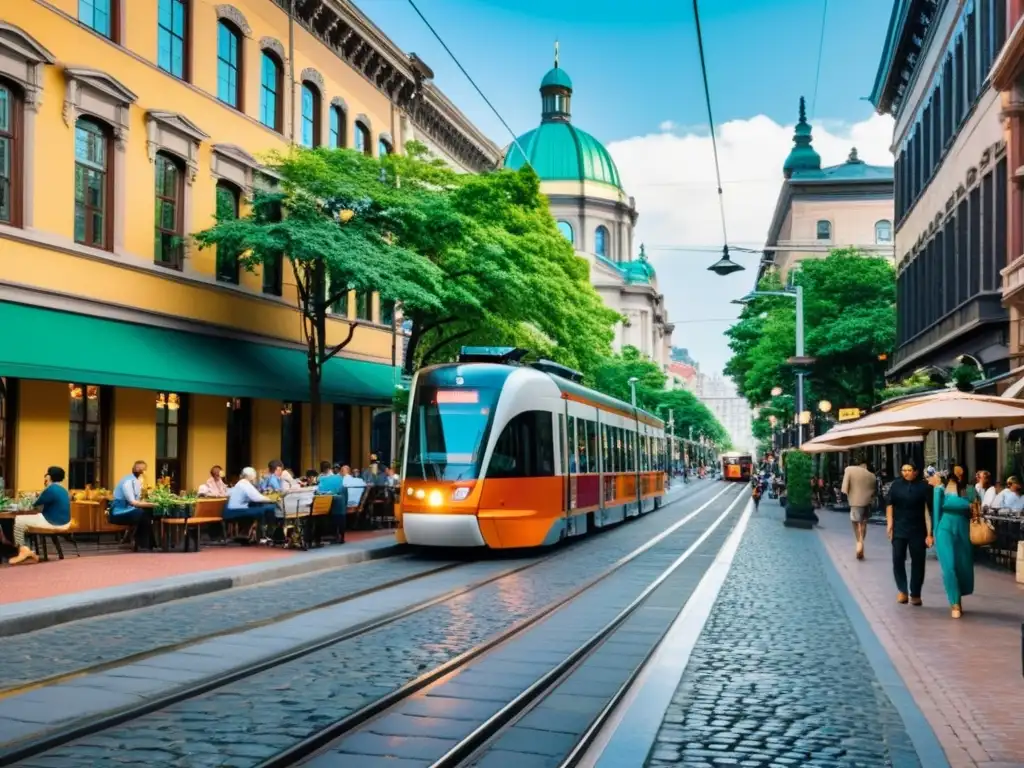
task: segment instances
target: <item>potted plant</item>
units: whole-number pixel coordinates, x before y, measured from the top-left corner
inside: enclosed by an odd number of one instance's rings
[[[787,493],[787,500],[784,525],[791,527],[810,529],[819,522],[813,507],[811,481],[812,459],[810,455],[798,450],[793,450],[786,454],[785,470]]]

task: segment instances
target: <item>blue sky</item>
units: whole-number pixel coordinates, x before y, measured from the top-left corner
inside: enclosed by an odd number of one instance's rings
[[[730,355],[722,334],[739,310],[730,301],[752,289],[757,256],[734,256],[749,269],[724,280],[706,271],[713,254],[680,250],[677,246],[721,247],[722,240],[691,1],[682,0],[416,0],[421,10],[517,135],[536,127],[540,114],[539,80],[552,64],[555,39],[560,41],[561,64],[574,80],[573,122],[609,146],[629,194],[635,195],[640,213],[635,243],[646,242],[671,319],[677,322],[673,343],[688,348],[707,373],[720,372]],[[723,176],[729,240],[732,245],[762,245],[782,180],[781,167],[790,147],[799,96],[806,95],[814,129],[814,143],[826,166],[841,163],[855,144],[865,162],[890,165],[891,121],[876,115],[868,101],[894,0],[831,0],[828,5],[816,101],[814,95],[824,0],[700,0],[701,21]],[[512,139],[405,0],[355,0],[361,9],[405,51],[417,53],[435,71],[435,83],[491,138],[503,147]]]
[[[687,127],[707,125],[691,4],[685,0],[459,0],[420,0],[416,3],[506,121],[519,134],[534,127],[539,117],[539,80],[552,63],[554,40],[560,40],[561,64],[573,78],[575,87],[574,120],[606,143],[656,130],[665,119]],[[793,121],[799,95],[813,96],[824,0],[702,0],[700,10],[716,123],[763,114],[782,124]],[[870,92],[893,0],[833,0],[829,4],[815,117],[852,122],[866,118],[873,110],[862,98]],[[435,71],[437,85],[498,144],[507,144],[508,134],[405,0],[359,0],[356,4],[404,50],[417,52]]]

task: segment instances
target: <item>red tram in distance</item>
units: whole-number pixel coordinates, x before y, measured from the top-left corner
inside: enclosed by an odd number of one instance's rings
[[[666,444],[664,422],[651,414],[583,386],[579,373],[549,361],[521,365],[526,350],[507,348],[464,348],[457,363],[427,367],[416,373],[411,389],[405,439],[398,541],[423,546],[513,548],[544,546],[651,511],[660,505],[666,491]]]
[[[750,482],[753,465],[753,458],[751,454],[747,454],[736,452],[727,452],[721,456],[722,472],[722,478],[728,481]]]

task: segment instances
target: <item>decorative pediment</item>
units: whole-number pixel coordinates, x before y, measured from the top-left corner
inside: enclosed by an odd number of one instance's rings
[[[252,30],[242,12],[232,5],[224,4],[216,6],[217,18],[229,21],[233,24],[247,37],[251,37]]]
[[[43,91],[42,78],[43,66],[54,64],[56,58],[30,35],[18,27],[0,20],[0,74],[8,77],[20,85],[24,92],[24,102],[29,109],[37,110],[41,103]]]
[[[280,41],[273,37],[265,36],[260,39],[259,44],[261,50],[267,50],[275,54],[283,64],[287,60],[284,47]]]
[[[372,130],[372,122],[369,117],[362,113],[356,116],[355,122],[361,124],[368,130]]]
[[[65,67],[66,93],[63,111],[63,118],[67,126],[73,127],[80,114],[89,114],[104,120],[112,127],[118,148],[124,148],[129,125],[128,115],[130,107],[137,99],[136,95],[115,78],[104,72],[89,68]]]
[[[336,96],[331,99],[331,106],[340,108],[344,112],[347,114],[348,110],[347,103],[341,96]]]
[[[238,145],[223,143],[213,144],[212,149],[215,154],[223,156],[253,170],[259,170],[261,166],[257,160],[249,153]]]
[[[150,161],[154,162],[158,152],[163,151],[173,154],[184,160],[187,168],[186,181],[190,184],[194,181],[198,171],[198,155],[199,145],[210,137],[191,121],[179,113],[151,109],[146,115],[147,129],[147,150]]]
[[[302,70],[300,74],[300,82],[311,82],[316,86],[322,98],[324,90],[324,79],[320,72],[314,68],[309,67]]]
[[[257,160],[243,148],[233,144],[221,143],[213,145],[211,170],[215,178],[224,180],[233,184],[243,191],[247,195],[251,193],[254,186],[254,178],[261,169]]]

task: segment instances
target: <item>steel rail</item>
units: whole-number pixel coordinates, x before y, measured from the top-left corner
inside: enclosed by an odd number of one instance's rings
[[[330,744],[350,734],[361,726],[404,701],[433,683],[451,674],[477,658],[515,637],[574,600],[649,550],[696,517],[722,496],[734,488],[726,486],[697,508],[569,593],[548,604],[538,612],[454,658],[414,679],[399,688],[352,713],[329,724],[313,734],[258,764],[258,768],[285,768],[309,757]],[[680,498],[669,501],[664,508],[685,500]]]

